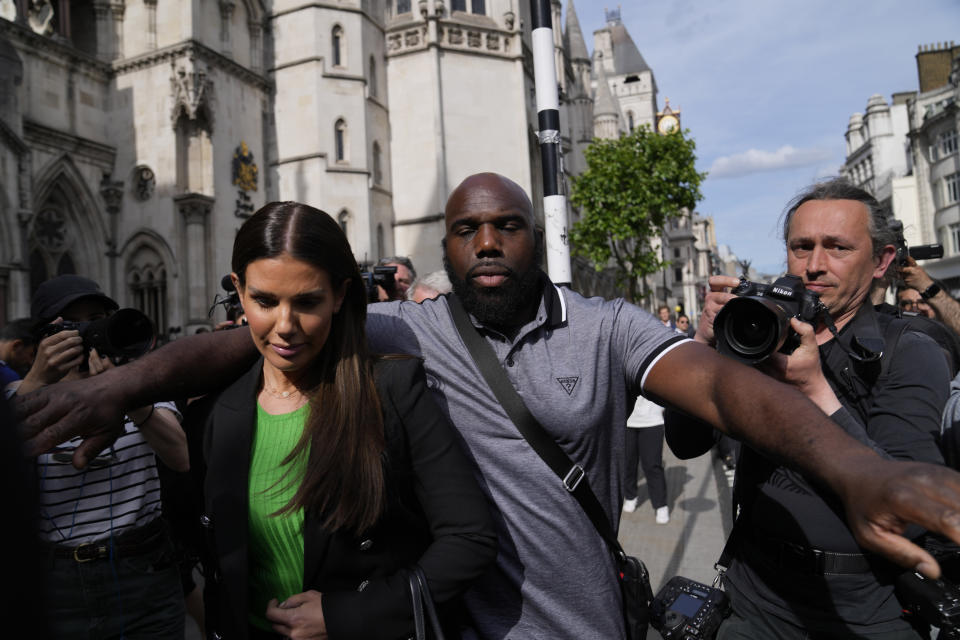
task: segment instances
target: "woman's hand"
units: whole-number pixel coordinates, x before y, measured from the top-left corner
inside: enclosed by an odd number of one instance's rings
[[[322,594],[314,590],[309,591],[291,596],[280,604],[275,597],[269,601],[266,611],[266,617],[273,625],[274,630],[278,633],[294,640],[324,640],[328,637],[322,607]]]

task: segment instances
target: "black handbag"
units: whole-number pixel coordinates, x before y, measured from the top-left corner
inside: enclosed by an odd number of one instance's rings
[[[444,640],[444,635],[426,579],[421,568],[417,565],[410,570],[408,579],[410,588],[414,621],[415,640],[428,640],[426,622],[429,621],[433,640]]]
[[[623,610],[628,640],[646,640],[649,617],[649,606],[653,596],[646,567],[639,559],[627,555],[622,548],[603,509],[589,485],[584,469],[568,457],[530,412],[512,385],[489,344],[480,336],[456,295],[450,294],[447,298],[452,317],[460,335],[478,368],[500,404],[528,443],[561,480],[564,487],[579,503],[613,554],[623,601]]]

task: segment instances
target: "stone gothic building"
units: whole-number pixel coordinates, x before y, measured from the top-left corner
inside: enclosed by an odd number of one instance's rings
[[[222,309],[208,315],[228,266],[235,231],[254,210],[272,200],[300,200],[326,210],[342,224],[361,265],[391,254],[410,254],[422,273],[441,267],[442,210],[449,190],[470,173],[493,169],[519,182],[540,206],[541,190],[528,5],[524,0],[318,0],[0,0],[0,322],[28,315],[31,293],[42,280],[66,272],[94,277],[121,305],[138,307],[152,318],[163,338],[191,332],[222,319]],[[552,2],[566,172],[583,171],[583,149],[595,135],[612,135],[643,123],[655,124],[657,97],[653,75],[615,12],[594,36],[594,55],[589,54],[571,0],[563,23],[561,1]]]

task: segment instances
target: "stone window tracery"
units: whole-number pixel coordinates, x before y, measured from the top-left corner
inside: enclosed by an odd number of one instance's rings
[[[167,334],[167,300],[166,269],[162,258],[157,251],[151,247],[144,245],[133,254],[128,265],[126,278],[132,306],[138,309],[150,318],[153,323],[156,334],[162,336]]]

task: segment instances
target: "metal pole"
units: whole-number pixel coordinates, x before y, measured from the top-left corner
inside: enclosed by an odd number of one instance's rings
[[[541,155],[544,201],[546,251],[549,278],[557,284],[570,284],[571,272],[568,238],[566,197],[563,193],[563,174],[560,143],[559,106],[550,0],[530,0],[533,27],[532,36],[533,56],[539,131],[538,136]]]

